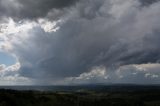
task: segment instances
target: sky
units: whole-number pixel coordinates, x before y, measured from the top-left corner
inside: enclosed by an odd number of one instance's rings
[[[99,83],[108,84],[115,84],[119,83],[128,84],[160,84],[160,8],[160,0],[0,0],[0,85],[64,85],[87,84],[95,84]]]

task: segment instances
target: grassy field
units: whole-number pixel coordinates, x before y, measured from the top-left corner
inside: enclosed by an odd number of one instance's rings
[[[84,91],[82,90],[74,92],[59,92],[61,91],[56,92],[48,91],[49,92],[41,91],[23,91],[9,90],[1,89],[0,92],[0,106],[160,106],[160,90],[155,90],[135,91],[121,91],[123,92],[117,91],[97,91]]]

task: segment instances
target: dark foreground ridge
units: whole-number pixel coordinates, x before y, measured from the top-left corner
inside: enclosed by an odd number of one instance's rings
[[[79,86],[66,87],[66,89],[71,89],[69,90],[62,90],[62,88],[65,89],[65,86],[62,87],[61,90],[54,91],[48,90],[50,91],[45,91],[39,90],[41,91],[31,90],[11,90],[11,86],[10,89],[1,89],[0,92],[0,106],[160,106],[160,86],[133,86],[129,85],[125,86],[119,85],[115,86],[95,86],[91,85],[89,86],[83,86],[77,87]]]

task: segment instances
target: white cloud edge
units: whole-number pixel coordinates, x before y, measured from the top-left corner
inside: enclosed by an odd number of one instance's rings
[[[75,84],[92,83],[124,83],[147,84],[158,84],[158,83],[160,79],[160,64],[158,63],[149,63],[147,64],[136,64],[120,66],[118,69],[110,71],[105,68],[106,67],[99,66],[95,68],[94,67],[91,71],[83,73],[76,77],[69,77],[65,79],[65,82],[69,84],[70,83]],[[137,76],[142,74],[141,79],[136,79]],[[148,82],[144,81],[143,83],[143,79],[150,81],[149,80],[152,82]],[[132,79],[133,76],[134,78],[134,79],[130,81],[129,77],[130,78]],[[142,82],[141,80],[142,78]]]

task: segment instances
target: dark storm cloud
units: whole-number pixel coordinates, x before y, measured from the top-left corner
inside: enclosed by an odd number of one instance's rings
[[[63,9],[72,5],[76,3],[79,0],[0,0],[0,13],[1,17],[8,16],[6,17],[11,17],[15,19],[34,19],[42,17],[46,17],[49,12],[53,12],[52,14],[54,14],[55,10],[53,9],[57,9],[56,11],[60,12],[64,11]],[[53,17],[51,18],[57,18],[57,16]],[[53,16],[55,15],[51,15]]]
[[[144,6],[148,6],[159,1],[160,0],[139,0],[142,4]]]
[[[20,75],[26,77],[38,79],[39,83],[49,83],[53,81],[60,80],[67,77],[74,77],[86,72],[89,72],[93,67],[102,66],[111,71],[115,72],[119,67],[127,65],[137,64],[158,63],[160,58],[160,52],[159,41],[160,39],[158,30],[160,29],[160,25],[159,21],[160,13],[159,11],[160,7],[160,3],[158,2],[150,6],[146,7],[142,7],[140,2],[137,0],[82,0],[74,6],[69,9],[61,19],[62,22],[58,25],[61,28],[55,32],[45,32],[44,29],[39,26],[37,26],[27,32],[29,37],[25,39],[21,39],[22,45],[14,41],[14,46],[13,53],[15,53],[21,65],[20,71]],[[44,6],[42,12],[39,13],[37,9],[41,8],[41,1],[39,5],[35,0],[32,5],[29,1],[17,2],[23,4],[22,9],[26,10],[30,8],[33,9],[33,13],[25,12],[22,17],[28,14],[29,17],[33,18],[44,16],[46,15],[46,11],[48,12],[52,7],[50,2],[46,1],[48,5]],[[55,9],[65,7],[70,5],[69,4],[65,4],[61,3],[54,7]],[[140,79],[141,74],[136,76]],[[129,79],[126,76],[124,80]],[[23,6],[25,3],[27,7]],[[127,70],[131,69],[129,67]]]

